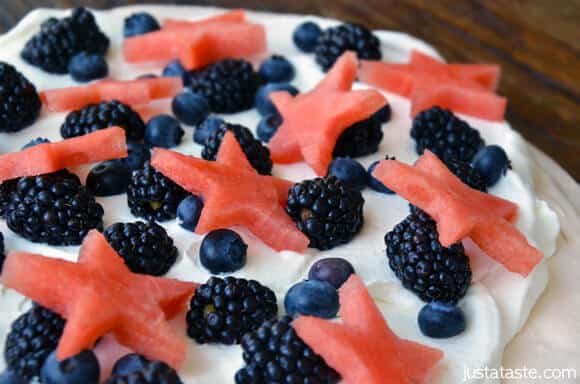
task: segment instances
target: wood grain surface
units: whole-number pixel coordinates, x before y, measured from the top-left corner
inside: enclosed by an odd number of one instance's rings
[[[491,62],[501,64],[503,71],[500,93],[508,97],[508,121],[530,141],[556,160],[579,182],[580,175],[580,0],[434,0],[289,0],[281,1],[247,0],[187,1],[57,0],[0,0],[0,31],[7,30],[29,11],[37,7],[70,7],[82,5],[98,8],[106,8],[126,4],[163,3],[202,4],[296,13],[314,14],[364,24],[374,29],[392,29],[404,31],[430,42],[450,61]]]

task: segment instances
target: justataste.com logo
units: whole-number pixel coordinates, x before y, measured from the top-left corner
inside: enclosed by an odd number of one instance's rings
[[[578,373],[576,368],[549,368],[543,369],[529,368],[525,366],[521,368],[506,368],[502,367],[496,368],[491,368],[487,367],[476,368],[464,367],[463,375],[464,381],[490,379],[513,380],[528,380],[526,382],[536,380],[545,382],[552,381],[570,382],[578,378]]]

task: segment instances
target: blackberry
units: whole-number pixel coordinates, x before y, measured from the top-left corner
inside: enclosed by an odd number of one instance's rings
[[[464,183],[471,188],[478,190],[485,193],[487,192],[487,184],[485,180],[479,171],[473,167],[468,163],[456,160],[457,159],[449,159],[446,164],[450,171],[456,176]]]
[[[200,285],[190,303],[190,308],[187,314],[187,334],[201,344],[208,343],[215,343],[230,344],[239,343],[243,335],[258,328],[262,323],[275,317],[278,311],[276,297],[273,291],[257,282],[257,281],[231,277],[222,278],[212,277],[204,284]]]
[[[75,8],[70,16],[62,19],[50,18],[43,22],[39,32],[27,41],[21,53],[21,57],[30,64],[38,67],[47,72],[63,74],[67,72],[70,59],[76,54],[81,52],[105,54],[109,46],[109,39],[99,28],[92,13],[84,8]]]
[[[218,113],[234,113],[249,109],[253,107],[255,95],[261,82],[260,77],[254,70],[251,63],[244,60],[230,59],[226,59],[189,73],[186,80],[193,93],[196,93],[206,98],[212,111]]]
[[[379,146],[383,138],[382,123],[378,118],[372,116],[354,124],[345,130],[339,137],[333,151],[333,157],[358,157],[368,155],[377,152]]]
[[[167,221],[175,218],[178,205],[188,194],[185,190],[171,180],[155,170],[150,164],[150,162],[146,162],[142,169],[133,171],[131,180],[128,186],[127,193],[128,205],[133,215],[144,218],[149,221]]]
[[[7,206],[10,201],[12,193],[16,190],[16,186],[19,179],[12,179],[2,182],[0,185],[0,217],[4,218],[5,216]]]
[[[125,375],[114,375],[105,381],[105,384],[182,384],[182,382],[175,370],[165,363],[160,361],[153,361],[151,362],[147,362],[144,367],[140,369]]]
[[[39,96],[34,85],[11,65],[0,61],[0,132],[14,132],[19,131],[33,123],[38,118],[41,107],[41,104]]]
[[[35,304],[30,310],[20,316],[12,323],[11,328],[7,336],[4,349],[4,357],[8,368],[28,380],[33,378],[39,376],[42,365],[48,356],[57,346],[64,329],[65,320],[57,314],[45,308]]]
[[[455,303],[465,295],[471,282],[472,273],[469,262],[461,243],[456,243],[447,248],[443,247],[438,240],[438,234],[435,221],[423,211],[416,209],[410,215],[394,227],[392,231],[387,233],[385,237],[386,251],[390,268],[401,281],[404,287],[412,291],[422,300],[428,302],[437,301],[451,303]]]
[[[251,131],[247,128],[241,125],[235,124],[225,123],[207,137],[206,141],[201,154],[203,159],[210,160],[215,160],[226,130],[232,132],[237,140],[251,165],[262,175],[267,175],[271,174],[273,164],[270,155],[269,149],[263,145],[260,141],[256,139]]]
[[[446,163],[453,159],[465,162],[470,162],[479,149],[484,146],[484,142],[480,135],[479,131],[473,128],[466,122],[456,117],[451,111],[436,106],[421,112],[414,118],[410,136],[416,140],[416,150],[418,154],[422,154],[426,148],[431,151]]]
[[[4,240],[3,235],[0,231],[0,275],[1,275],[3,264],[5,259],[5,255]]]
[[[52,174],[30,177],[24,177],[19,180],[6,208],[6,218],[8,227],[14,232],[33,242],[46,243],[50,245],[79,245],[88,232],[92,229],[102,229],[103,209],[80,183],[79,178],[64,170]]]
[[[324,360],[311,349],[296,333],[290,324],[292,320],[288,315],[276,320],[268,321],[255,331],[247,334],[243,337],[241,344],[243,351],[243,356],[246,366],[237,371],[235,378],[236,384],[247,384],[308,383],[333,384],[339,382],[340,378],[339,374],[326,364]]]
[[[173,265],[177,259],[178,251],[174,244],[172,239],[167,233],[164,228],[153,222],[146,223],[142,222],[137,222],[133,223],[116,223],[107,228],[104,232],[106,239],[124,260],[131,271],[138,273],[159,276],[166,274]]]
[[[126,132],[127,141],[138,141],[144,139],[145,124],[138,113],[134,111],[131,107],[116,100],[112,100],[88,105],[79,110],[70,112],[61,126],[60,131],[63,138],[69,138],[84,135],[95,131],[113,126],[121,126]]]
[[[290,189],[286,207],[286,211],[296,223],[298,228],[310,238],[310,247],[326,250],[348,242],[359,232],[363,225],[363,210],[364,200],[360,192],[348,187],[334,176],[323,178],[318,178],[311,180],[306,180],[296,184]]]
[[[349,23],[345,23],[335,27],[327,28],[319,37],[314,51],[316,62],[321,66],[324,71],[328,71],[339,57],[346,51],[355,51],[359,59],[372,60],[380,60],[382,57],[379,38],[363,25]]]

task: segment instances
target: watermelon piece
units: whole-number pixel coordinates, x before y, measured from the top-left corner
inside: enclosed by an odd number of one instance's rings
[[[292,97],[286,92],[274,92],[269,96],[284,120],[269,143],[272,159],[275,163],[291,163],[304,160],[319,175],[325,175],[332,160],[332,153],[339,137],[345,130],[353,124],[367,118],[387,103],[385,97],[379,92],[375,90],[362,90],[352,91],[351,87],[356,78],[358,63],[354,52],[346,52],[338,60],[326,76],[312,91]]]
[[[58,313],[67,320],[57,351],[57,357],[61,360],[75,355],[84,349],[90,349],[100,337],[112,333],[121,344],[151,359],[164,361],[177,368],[185,361],[187,346],[186,338],[172,329],[167,321],[183,311],[198,285],[170,279],[137,274],[130,271],[101,233],[92,230],[83,241],[78,263],[22,252],[12,252],[6,258],[0,280],[4,286],[11,288]]]
[[[219,22],[237,22],[242,23],[246,21],[246,12],[241,9],[236,9],[201,20],[194,20],[168,19],[163,20],[163,29],[188,28],[193,28],[198,27],[212,23]]]
[[[309,240],[296,226],[286,213],[284,207],[289,189],[293,183],[271,176],[260,175],[252,168],[238,143],[232,134],[227,132],[218,152],[217,162],[203,160],[159,148],[154,149],[151,164],[160,172],[190,192],[202,196],[204,200],[204,207],[195,232],[205,233],[215,229],[237,226],[245,227],[266,244],[277,251],[288,250],[303,253],[308,246]]]
[[[392,332],[358,275],[352,275],[339,290],[341,324],[318,318],[306,316],[301,316],[292,323],[296,332],[317,354],[321,355],[325,362],[339,373],[345,383],[384,384],[387,377],[389,383],[422,383],[429,370],[442,359],[443,353],[436,349],[428,347],[412,341],[401,339]]]
[[[541,252],[528,243],[524,235],[517,230],[513,223],[517,217],[517,205],[504,199],[475,190],[462,183],[433,153],[426,151],[413,167],[393,160],[382,161],[376,168],[373,175],[395,192],[429,214],[437,223],[440,243],[445,247],[469,237],[481,250],[501,264],[510,271],[526,277],[543,258]]]
[[[127,156],[127,149],[124,129],[117,127],[113,127],[96,131],[86,135],[67,139],[53,143],[45,143],[16,152],[0,155],[0,182],[20,177],[40,175],[57,171],[66,168],[113,159],[123,158]]]

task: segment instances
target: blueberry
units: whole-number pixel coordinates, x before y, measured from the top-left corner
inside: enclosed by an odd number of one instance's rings
[[[112,370],[112,374],[122,376],[129,375],[146,367],[149,362],[149,360],[142,356],[136,353],[132,353],[124,356],[119,359],[114,365]]]
[[[200,124],[195,128],[193,136],[193,141],[201,145],[205,145],[207,138],[220,127],[226,122],[221,118],[213,116],[209,116]]]
[[[327,258],[316,261],[311,267],[309,271],[308,278],[310,280],[325,281],[332,285],[337,289],[341,287],[344,282],[355,272],[351,263],[344,259],[340,258]]]
[[[282,123],[282,119],[279,114],[275,113],[275,114],[268,115],[262,118],[259,123],[257,129],[257,136],[261,141],[265,142],[269,142],[272,137],[276,132],[278,128]]]
[[[245,265],[246,261],[247,246],[241,237],[234,231],[227,229],[218,229],[210,232],[206,235],[201,244],[200,251],[200,260],[203,266],[209,270],[213,274],[236,271],[240,269]]]
[[[30,141],[21,148],[22,150],[33,147],[37,145],[46,143],[50,143],[50,140],[49,140],[45,138],[39,137]]]
[[[108,65],[103,55],[94,53],[88,53],[83,51],[77,54],[70,59],[68,66],[68,71],[74,80],[78,82],[85,82],[106,77],[108,73]]]
[[[386,194],[394,194],[394,192],[388,188],[379,180],[372,175],[376,167],[379,163],[379,161],[375,161],[369,166],[368,171],[369,183],[368,183],[370,188],[378,192]]]
[[[151,147],[155,147],[172,148],[179,145],[184,134],[184,131],[181,127],[180,123],[174,118],[168,115],[162,114],[152,118],[147,122],[144,139],[145,143]]]
[[[374,113],[371,117],[377,120],[381,123],[383,124],[389,121],[391,117],[392,111],[391,113],[391,108],[389,104],[387,104]]]
[[[164,68],[162,72],[162,76],[167,77],[182,77],[185,75],[186,71],[185,69],[179,60],[174,60],[170,62],[164,67]]]
[[[418,324],[421,331],[424,335],[433,338],[448,338],[461,334],[466,328],[466,320],[463,311],[458,307],[452,304],[437,302],[431,302],[423,307],[419,313],[418,318]]]
[[[263,116],[265,116],[278,113],[274,105],[269,98],[269,93],[277,91],[285,91],[289,92],[292,96],[296,96],[299,91],[293,86],[289,84],[285,83],[270,83],[261,87],[256,94],[255,99],[255,105],[259,113]]]
[[[89,192],[96,196],[110,196],[125,193],[131,178],[131,171],[126,161],[118,160],[109,160],[101,163],[92,168],[87,177],[86,182],[86,187]]]
[[[140,143],[127,143],[128,156],[125,160],[130,169],[134,170],[142,168],[145,163],[150,160],[151,156],[149,148],[145,145]]]
[[[15,373],[9,370],[7,370],[0,374],[0,384],[27,384],[28,382],[27,380]]]
[[[364,189],[368,182],[368,174],[364,167],[357,161],[351,158],[345,157],[337,157],[331,163],[328,170],[328,175],[336,177],[352,188],[358,190]]]
[[[194,126],[199,124],[205,120],[209,113],[209,106],[205,98],[197,94],[185,91],[176,96],[172,102],[172,106],[173,114],[183,123]]]
[[[259,73],[266,82],[271,83],[289,82],[293,79],[295,75],[295,71],[294,67],[285,57],[277,55],[273,55],[267,59],[262,62],[259,69]]]
[[[160,26],[158,22],[155,17],[148,13],[144,12],[135,13],[124,19],[124,37],[130,37],[144,34],[150,32],[155,31],[160,29]]]
[[[77,355],[59,362],[56,356],[56,352],[52,352],[45,361],[41,369],[40,377],[42,384],[97,384],[99,381],[100,370],[99,363],[94,353],[89,350],[84,350]]]
[[[307,53],[313,52],[316,46],[318,38],[322,32],[320,27],[313,22],[309,21],[301,24],[294,30],[293,36],[293,40],[297,47],[301,50]]]
[[[472,166],[481,173],[485,180],[488,187],[495,185],[511,166],[510,162],[506,153],[501,146],[494,145],[490,145],[479,150],[474,157],[472,161]]]
[[[191,195],[182,200],[178,206],[177,210],[177,214],[179,225],[187,230],[194,231],[196,227],[203,207],[203,203],[201,199],[197,196]]]
[[[285,309],[288,315],[294,317],[300,314],[313,316],[330,319],[335,317],[339,309],[339,299],[338,292],[334,286],[327,282],[314,280],[306,280],[293,285],[288,291],[284,300]]]

